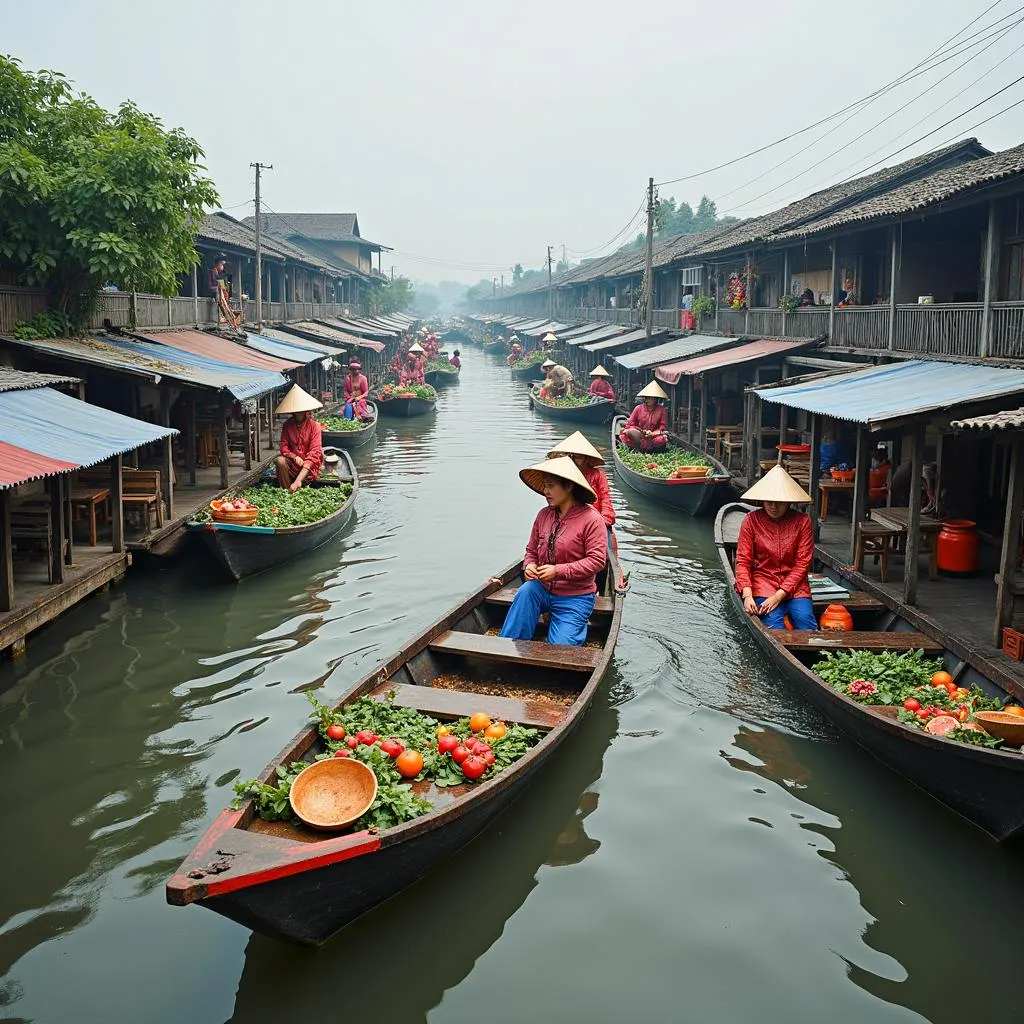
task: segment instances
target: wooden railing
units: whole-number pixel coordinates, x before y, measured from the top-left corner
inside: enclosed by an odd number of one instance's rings
[[[208,326],[217,324],[217,308],[213,298],[171,297],[125,292],[101,292],[96,310],[90,322],[90,328],[100,329],[106,320],[114,327],[131,327],[133,304],[135,312],[135,326],[140,329],[193,326]]]
[[[1024,303],[1016,302],[997,302],[992,304],[990,315],[991,315],[990,336],[991,340],[989,354],[993,357],[1003,358],[1024,359]]]
[[[18,321],[28,321],[46,308],[46,292],[42,289],[0,285],[0,333],[12,331]]]

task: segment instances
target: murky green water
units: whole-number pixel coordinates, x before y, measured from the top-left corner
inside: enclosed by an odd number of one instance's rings
[[[367,1019],[412,1022],[616,1021],[654,1013],[671,1021],[755,1022],[1020,1020],[1024,1009],[1017,978],[1022,852],[997,846],[862,754],[791,693],[759,656],[728,608],[709,526],[619,491],[620,551],[633,575],[613,676],[579,729],[535,787],[486,834],[442,868],[314,953],[275,944],[199,908],[166,907],[162,883],[230,795],[232,780],[256,773],[295,730],[307,707],[294,688],[318,680],[333,698],[492,572],[519,557],[537,501],[513,471],[540,456],[561,433],[527,411],[522,385],[510,385],[504,366],[472,350],[465,355],[462,387],[443,394],[435,420],[386,425],[375,446],[358,457],[363,481],[358,517],[340,544],[240,586],[222,584],[194,560],[162,573],[137,574],[32,640],[25,660],[0,666],[0,765],[6,814],[0,910],[0,1018],[60,1024],[150,1024]]]

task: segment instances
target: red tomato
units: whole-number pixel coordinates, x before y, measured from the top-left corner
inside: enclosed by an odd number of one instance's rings
[[[908,698],[903,701],[903,708],[909,711],[918,712],[922,706],[920,702],[914,698]]]
[[[452,750],[451,755],[454,761],[459,764],[463,764],[471,755],[469,748],[461,744],[459,744]]]
[[[423,768],[423,758],[417,751],[409,749],[400,753],[396,760],[396,766],[400,774],[405,778],[415,778]]]
[[[359,744],[359,740],[354,736],[349,736],[345,742],[347,746],[351,749],[355,749]]]
[[[390,757],[397,758],[405,749],[404,745],[398,740],[393,737],[381,743],[381,750]]]
[[[376,735],[370,730],[362,730],[355,735],[358,742],[365,745],[373,745],[377,740]]]
[[[447,733],[446,735],[439,737],[437,746],[440,753],[445,754],[450,753],[459,746],[459,742],[456,736]]]
[[[487,768],[487,764],[484,759],[475,755],[469,755],[462,763],[462,771],[465,777],[470,780],[477,780],[484,774]]]
[[[488,766],[492,765],[495,761],[495,756],[492,751],[488,749],[487,751],[480,755],[485,762]]]
[[[339,741],[344,739],[346,735],[346,731],[344,727],[337,723],[332,723],[326,730],[328,738],[335,741]]]
[[[921,720],[927,720],[930,716],[930,712],[924,709],[922,709],[915,712],[917,718]]]
[[[341,748],[335,752],[333,756],[337,758],[347,758],[351,756],[349,750]]]

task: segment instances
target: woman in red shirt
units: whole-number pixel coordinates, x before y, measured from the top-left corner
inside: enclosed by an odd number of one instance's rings
[[[744,609],[749,615],[761,617],[769,629],[784,629],[787,614],[794,629],[817,630],[808,575],[814,556],[813,529],[809,515],[791,508],[794,503],[809,503],[812,499],[781,466],[776,466],[742,495],[745,500],[762,502],[762,507],[747,514],[740,528],[736,551],[736,588],[742,597]]]
[[[367,379],[361,371],[361,364],[357,359],[351,359],[349,365],[349,372],[344,379],[345,416],[350,419],[354,417],[364,421],[369,415],[366,400],[369,388]]]
[[[523,573],[526,581],[517,591],[500,633],[502,637],[529,640],[533,637],[542,613],[549,613],[547,641],[553,644],[582,645],[586,640],[588,623],[596,597],[596,577],[606,564],[606,527],[603,519],[593,506],[596,495],[571,459],[563,456],[540,463],[520,472],[521,479],[532,489],[544,495],[547,505],[536,516],[524,556]]]
[[[589,393],[600,398],[614,401],[615,396],[614,391],[607,378],[611,376],[600,364],[591,371],[589,376],[593,379],[589,389]]]
[[[278,415],[290,415],[281,428],[280,453],[275,461],[279,485],[294,493],[305,483],[316,479],[323,462],[320,425],[310,416],[311,412],[322,407],[320,403],[297,385],[293,386],[274,412]]]
[[[653,381],[638,393],[638,398],[643,399],[643,404],[636,406],[620,432],[619,439],[626,447],[646,451],[664,449],[668,442],[665,408],[659,404],[659,400],[667,400],[668,396],[657,382]]]

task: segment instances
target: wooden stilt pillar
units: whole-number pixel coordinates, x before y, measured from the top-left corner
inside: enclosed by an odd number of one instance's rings
[[[693,374],[687,375],[687,442],[693,444]]]
[[[116,456],[111,462],[111,482],[110,491],[112,549],[114,553],[123,552],[125,548],[124,537],[124,515],[122,473],[122,456]]]
[[[707,419],[707,400],[708,380],[706,377],[702,377],[700,382],[701,386],[700,415],[700,419],[698,441],[702,451],[705,450],[708,426]]]
[[[852,564],[854,556],[856,528],[857,524],[866,518],[870,462],[870,432],[866,426],[859,425],[857,431],[854,486],[851,499],[850,560]]]
[[[63,583],[65,576],[64,569],[65,543],[66,539],[64,509],[64,490],[67,479],[63,476],[55,476],[50,479],[51,519],[51,528],[53,532],[53,541],[52,564],[51,570],[53,583]]]
[[[1024,456],[1024,442],[1019,434],[1012,442],[1010,453],[1009,478],[1000,562],[997,580],[997,595],[993,642],[996,647],[1001,647],[1003,627],[1011,625],[1013,617],[1013,591],[1012,584],[1017,562],[1021,516],[1024,509],[1024,466],[1021,461]]]
[[[12,611],[14,606],[13,542],[11,524],[11,489],[1,489],[0,494],[0,611]]]
[[[244,447],[244,467],[246,471],[252,469],[252,457],[251,436],[252,418],[250,412],[246,411],[243,414],[243,433],[245,438]]]
[[[810,413],[810,447],[809,484],[808,491],[812,498],[811,513],[815,542],[820,538],[819,509],[819,498],[818,491],[820,479],[821,421],[818,414]]]
[[[165,498],[167,521],[173,520],[173,500],[174,478],[173,451],[173,436],[168,436],[163,439],[163,459],[162,474],[165,479]],[[170,427],[170,402],[169,389],[165,387],[160,387],[160,406],[161,424],[165,427]]]
[[[189,396],[186,447],[186,464],[188,472],[190,486],[195,487],[197,483],[196,460],[197,427],[196,420],[196,401],[194,392]]]
[[[228,473],[229,467],[228,438],[227,417],[228,409],[223,399],[220,400],[219,407],[220,485],[222,489],[229,486],[229,477]]]
[[[915,429],[913,436],[912,475],[905,555],[904,584],[904,602],[909,605],[917,604],[918,565],[920,546],[921,486],[923,473],[925,432],[922,424]]]
[[[131,414],[133,418],[138,419],[140,410],[139,395],[139,386],[135,384],[131,384]],[[139,469],[139,449],[135,448],[129,455],[129,463],[134,469]]]

